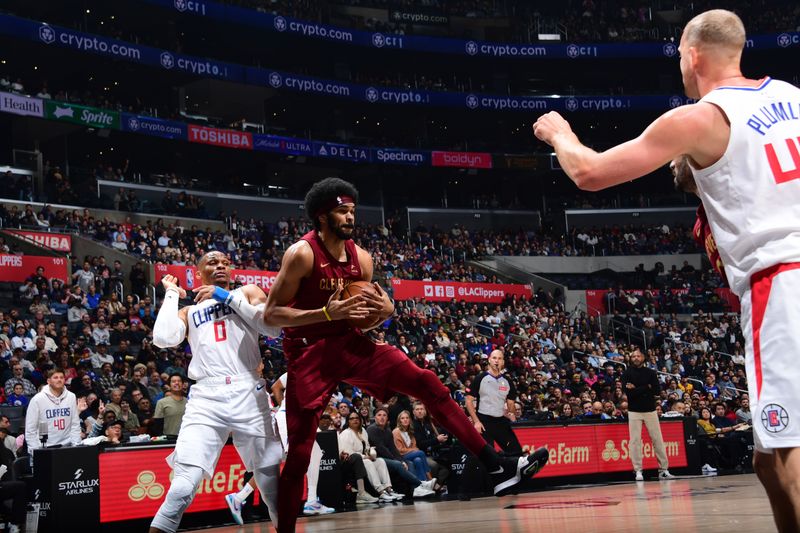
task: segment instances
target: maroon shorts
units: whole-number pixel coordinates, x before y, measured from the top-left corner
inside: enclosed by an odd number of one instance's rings
[[[379,344],[362,334],[351,330],[342,335],[318,339],[285,339],[283,345],[288,362],[288,374],[300,406],[305,409],[318,409],[327,404],[334,388],[343,381],[359,388],[380,400],[384,400],[393,394],[390,384],[394,368],[401,364],[406,364],[411,361],[402,351],[388,344]]]

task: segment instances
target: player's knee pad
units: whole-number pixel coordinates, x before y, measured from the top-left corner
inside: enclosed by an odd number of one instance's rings
[[[174,476],[167,497],[172,500],[181,507],[181,510],[185,510],[191,503],[196,493],[197,489],[203,478],[203,471],[201,467],[190,465],[184,465],[179,463],[174,466]]]
[[[204,470],[197,466],[175,463],[172,482],[162,505],[151,523],[151,527],[170,533],[177,531],[182,515],[191,503],[198,487],[203,478]]]

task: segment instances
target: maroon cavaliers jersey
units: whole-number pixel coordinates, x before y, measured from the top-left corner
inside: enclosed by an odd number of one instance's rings
[[[355,281],[359,281],[363,279],[356,246],[352,240],[345,241],[347,260],[342,262],[333,257],[327,249],[314,229],[302,237],[312,248],[314,255],[314,265],[310,276],[302,279],[294,300],[289,303],[289,307],[306,310],[318,309],[326,305],[331,295],[336,289],[338,285],[346,286]],[[318,338],[341,334],[352,328],[343,320],[323,322],[300,327],[284,328],[286,338]]]

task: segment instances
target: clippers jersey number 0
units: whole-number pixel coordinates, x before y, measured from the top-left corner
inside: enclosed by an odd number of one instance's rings
[[[221,342],[227,340],[226,325],[224,321],[217,321],[213,323],[214,329],[214,333],[216,342]]]

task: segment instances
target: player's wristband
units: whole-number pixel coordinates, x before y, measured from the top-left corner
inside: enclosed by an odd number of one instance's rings
[[[232,294],[228,291],[219,287],[215,287],[215,288],[211,296],[215,300],[222,303],[229,304],[232,297]]]
[[[332,321],[332,319],[326,307],[327,306],[323,306],[322,310],[327,320],[328,321]]]

